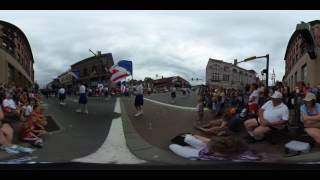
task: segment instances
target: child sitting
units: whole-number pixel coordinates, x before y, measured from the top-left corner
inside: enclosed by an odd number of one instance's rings
[[[236,112],[236,109],[234,108],[230,108],[223,116],[221,119],[217,119],[212,121],[205,125],[196,127],[196,128],[205,133],[210,135],[214,135],[221,136],[228,135],[228,127],[229,121],[233,116]]]
[[[43,139],[41,138],[42,136],[43,135],[47,133],[44,127],[47,123],[46,119],[45,118],[42,114],[40,110],[40,108],[36,103],[33,108],[33,111],[28,119],[24,124],[22,129],[21,138],[23,141],[27,141],[28,142],[32,145],[41,148],[43,145]]]

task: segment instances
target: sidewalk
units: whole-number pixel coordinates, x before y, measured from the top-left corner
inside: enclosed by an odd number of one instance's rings
[[[192,161],[179,157],[170,151],[168,147],[171,138],[180,133],[197,133],[192,126],[192,121],[197,115],[193,112],[188,112],[185,110],[181,110],[168,106],[161,105],[150,101],[145,101],[144,112],[143,116],[137,118],[133,116],[135,112],[133,105],[133,98],[123,98],[121,102],[123,124],[128,147],[132,152],[134,154],[141,159],[144,159],[154,163],[173,164],[208,164],[224,163],[224,161]],[[284,144],[273,145],[267,142],[261,142],[263,143],[249,144],[251,149],[268,155],[267,159],[261,163],[275,162],[282,163],[298,163],[314,161],[316,162],[320,162],[320,152],[319,147],[313,148],[311,152],[303,155],[291,157],[282,157],[284,150]],[[244,138],[245,132],[241,132],[236,135]]]

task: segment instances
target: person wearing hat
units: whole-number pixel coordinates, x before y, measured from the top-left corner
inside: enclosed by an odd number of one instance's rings
[[[304,129],[306,133],[312,137],[317,143],[320,143],[320,104],[318,103],[316,103],[316,98],[315,94],[308,92],[310,93],[307,93],[304,99],[304,104],[300,107],[301,121],[302,121],[304,125]]]
[[[255,118],[245,121],[245,126],[248,132],[247,141],[248,143],[252,143],[263,140],[266,133],[274,129],[283,129],[285,126],[289,118],[289,113],[288,108],[282,101],[282,95],[279,91],[275,91],[270,100],[263,105],[260,109],[258,115],[258,119]]]

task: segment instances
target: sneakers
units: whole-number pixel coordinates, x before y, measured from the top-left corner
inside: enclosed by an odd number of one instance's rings
[[[14,148],[18,151],[24,153],[32,153],[34,150],[31,148],[25,147],[18,145],[13,145],[13,149]]]
[[[21,152],[19,151],[14,148],[13,147],[13,146],[8,147],[10,146],[1,146],[0,149],[4,150],[5,151],[10,154],[17,154]]]
[[[77,109],[76,111],[77,113],[81,113],[82,112],[81,109]]]
[[[140,116],[143,112],[142,111],[138,111],[135,115],[135,117],[136,117]]]
[[[88,110],[84,110],[86,111],[83,113],[88,114]]]

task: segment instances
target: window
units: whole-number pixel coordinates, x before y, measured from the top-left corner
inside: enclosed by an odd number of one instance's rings
[[[225,75],[227,74],[223,75],[223,81],[229,81],[229,75]]]
[[[7,43],[3,42],[2,41],[2,46],[5,47],[7,47]]]
[[[92,73],[96,73],[97,71],[97,70],[96,66],[93,66],[92,69]]]
[[[307,68],[306,64],[302,66],[301,71],[301,80],[305,82],[307,82],[307,70],[306,66]]]
[[[215,72],[214,74],[213,72],[213,77],[212,81],[220,81],[219,77],[219,73]]]
[[[296,86],[297,82],[297,72],[295,72],[294,79],[294,83]]]
[[[8,80],[10,81],[14,81],[14,67],[12,65],[8,64]]]

